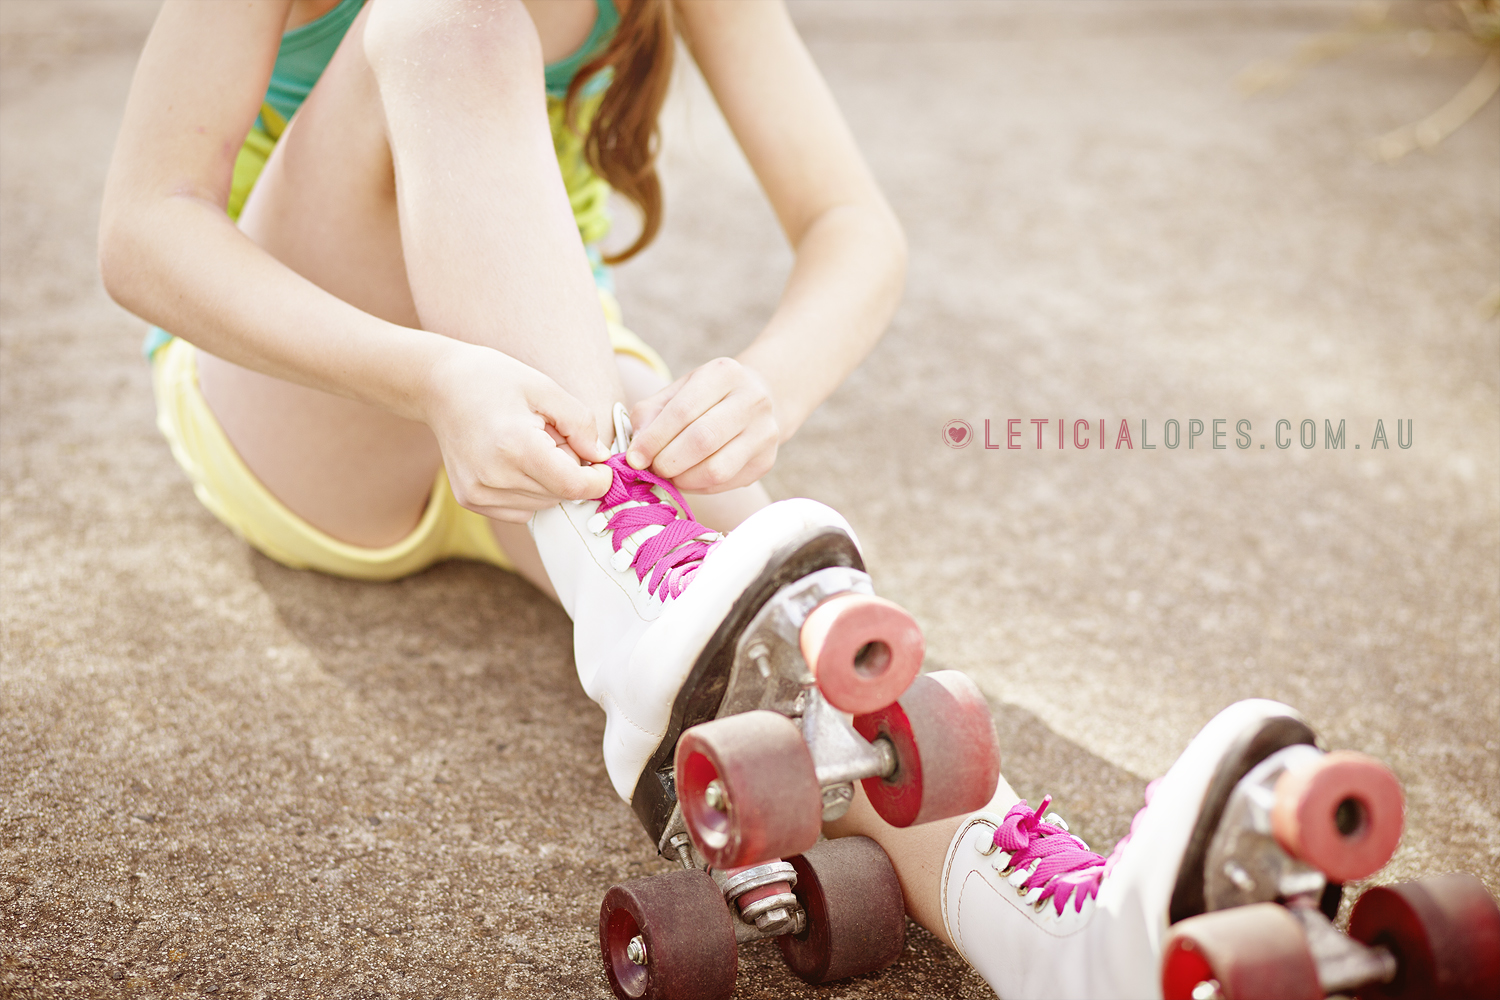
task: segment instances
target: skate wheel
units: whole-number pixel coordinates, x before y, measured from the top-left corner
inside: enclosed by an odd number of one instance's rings
[[[803,933],[777,938],[789,970],[806,982],[814,985],[876,971],[893,963],[904,949],[906,922],[901,889],[894,870],[883,850],[872,840],[859,835],[819,843],[801,855],[789,859],[799,875],[794,891],[808,919]]]
[[[1218,996],[1228,1000],[1259,1000],[1265,998],[1320,1000],[1324,996],[1304,933],[1298,921],[1283,907],[1274,903],[1257,903],[1191,917],[1174,924],[1168,933],[1162,961],[1162,989],[1165,1000],[1193,1000],[1205,996]]]
[[[1278,843],[1292,856],[1324,872],[1331,881],[1344,882],[1365,878],[1379,870],[1390,858],[1399,843],[1403,825],[1404,797],[1399,781],[1385,765],[1371,756],[1349,751],[1334,751],[1308,766],[1285,772],[1277,781],[1272,816],[1273,832]]]
[[[639,879],[611,887],[602,904],[600,918],[600,944],[607,977],[615,996],[623,1000],[727,1000],[733,992],[737,966],[737,946],[730,914],[718,886],[705,871],[685,870]]]
[[[870,712],[894,703],[920,670],[926,649],[922,634],[911,615],[893,602],[870,595],[847,593],[830,598],[816,607],[806,619],[800,631],[800,645],[804,658],[816,677],[819,688],[828,702],[843,711],[854,713]]]
[[[889,778],[864,778],[862,785],[875,811],[888,823],[899,828],[924,823],[979,809],[993,797],[1000,773],[999,747],[988,707],[976,685],[961,672],[948,670],[918,676],[897,703],[854,719],[854,727],[866,740],[887,739],[896,751],[897,769]]]
[[[1467,874],[1452,874],[1414,882],[1371,888],[1360,897],[1353,908],[1349,925],[1350,936],[1369,945],[1387,947],[1397,959],[1397,975],[1391,982],[1368,987],[1358,992],[1360,998],[1463,998],[1500,996],[1500,910],[1479,879]]]
[[[711,867],[723,869],[756,864],[804,851],[816,843],[821,829],[822,799],[811,755],[796,724],[775,712],[760,710],[714,720],[688,729],[681,735],[675,753],[675,781],[689,835]]]

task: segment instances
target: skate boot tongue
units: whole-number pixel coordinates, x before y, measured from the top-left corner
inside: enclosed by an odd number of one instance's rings
[[[598,502],[598,510],[587,527],[596,533],[613,532],[614,569],[634,568],[638,580],[646,584],[648,592],[664,601],[679,596],[691,581],[703,559],[724,536],[696,521],[683,495],[669,481],[649,471],[635,469],[626,462],[625,450],[632,432],[622,406],[616,405],[614,453],[606,463],[614,472],[609,490]]]

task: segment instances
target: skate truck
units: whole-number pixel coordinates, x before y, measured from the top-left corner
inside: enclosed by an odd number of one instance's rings
[[[745,599],[715,662],[704,663],[674,709],[675,748],[669,739],[640,779],[631,803],[662,856],[682,869],[610,887],[600,911],[600,947],[609,984],[621,1000],[715,1000],[733,993],[739,944],[775,937],[791,972],[815,985],[881,969],[895,961],[905,945],[905,908],[894,870],[880,846],[861,836],[819,842],[822,824],[847,812],[858,780],[880,816],[898,827],[971,812],[992,797],[999,775],[999,750],[988,705],[972,681],[954,670],[920,674],[925,641],[910,614],[875,594],[852,546],[844,559],[799,577],[789,565]]]
[[[1374,876],[1395,852],[1404,824],[1404,796],[1396,776],[1379,761],[1357,752],[1320,750],[1305,725],[1287,719],[1279,729],[1257,734],[1256,745],[1243,747],[1239,767],[1222,773],[1207,794],[1197,831],[1181,866],[1162,963],[1162,991],[1167,1000],[1246,1000],[1265,997],[1315,1000],[1331,995],[1438,1000],[1500,996],[1500,910],[1478,878],[1458,873],[1368,889],[1355,902],[1345,933],[1335,928],[1344,883]]]

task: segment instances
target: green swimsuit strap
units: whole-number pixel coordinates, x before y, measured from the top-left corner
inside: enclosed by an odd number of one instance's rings
[[[565,97],[567,91],[579,69],[602,50],[612,38],[620,22],[618,11],[613,0],[595,0],[597,12],[593,26],[585,41],[571,55],[545,66],[545,82],[548,96],[560,98]],[[586,97],[607,85],[608,80],[602,76],[585,86]]]

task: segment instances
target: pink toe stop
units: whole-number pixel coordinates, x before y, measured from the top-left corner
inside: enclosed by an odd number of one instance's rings
[[[1342,882],[1364,878],[1378,871],[1393,854],[1399,842],[1404,822],[1404,795],[1398,779],[1383,763],[1365,754],[1349,751],[1335,751],[1307,766],[1287,771],[1277,780],[1271,823],[1276,840],[1289,854],[1324,872],[1331,881]]]
[[[845,593],[826,600],[810,613],[800,631],[801,651],[827,701],[840,710],[857,714],[871,712],[896,702],[920,670],[926,647],[921,631],[910,614],[893,602],[871,595]]]

